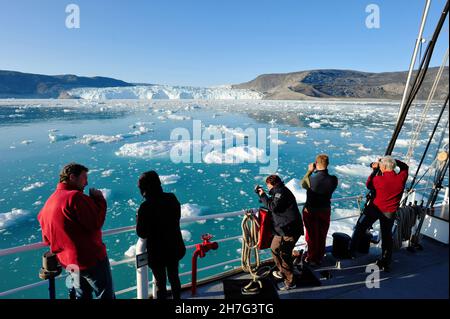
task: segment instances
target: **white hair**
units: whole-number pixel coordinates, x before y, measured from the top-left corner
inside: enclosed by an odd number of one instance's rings
[[[396,162],[394,158],[390,156],[383,156],[385,157],[381,158],[380,163],[385,166],[386,170],[391,171],[395,169],[396,167]]]

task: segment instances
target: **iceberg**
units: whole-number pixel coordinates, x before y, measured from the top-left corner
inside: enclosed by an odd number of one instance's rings
[[[10,212],[2,213],[0,215],[0,230],[5,229],[13,225],[17,222],[23,219],[29,215],[29,211],[23,209],[19,209],[13,208]]]

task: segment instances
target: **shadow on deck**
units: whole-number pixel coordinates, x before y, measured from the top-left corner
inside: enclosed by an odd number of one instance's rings
[[[327,255],[321,267],[312,269],[315,275],[320,281],[321,286],[311,287],[299,286],[295,289],[287,291],[278,291],[279,299],[328,299],[332,298],[361,299],[449,299],[449,246],[425,237],[421,243],[425,249],[413,253],[403,248],[394,252],[391,273],[381,272],[374,273],[366,272],[366,266],[374,264],[380,253],[381,249],[377,246],[372,246],[368,254],[352,260],[336,260],[331,254]],[[188,291],[184,292],[182,298],[215,299],[224,299],[223,283],[220,279],[211,283],[199,286],[196,297],[192,297]],[[366,280],[369,275],[373,277],[379,276],[379,288],[367,288]],[[240,273],[226,279],[242,279],[251,278],[248,274]],[[327,279],[322,275],[326,273],[330,274],[331,278]],[[257,299],[258,295],[252,298]]]

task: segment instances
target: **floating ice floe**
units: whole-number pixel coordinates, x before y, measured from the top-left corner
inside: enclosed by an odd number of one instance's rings
[[[312,128],[319,128],[321,127],[321,123],[311,122],[310,124],[309,122],[309,126]]]
[[[405,139],[397,139],[395,145],[395,147],[406,148],[410,146],[411,142],[411,140]],[[422,142],[418,141],[416,142],[416,146],[420,145],[421,143]]]
[[[76,138],[76,136],[72,135],[57,134],[53,133],[49,133],[49,139],[51,143],[68,140]]]
[[[371,151],[371,149],[370,148],[366,148],[363,144],[359,143],[349,143],[351,144],[347,144],[352,147],[356,147],[358,150],[363,151]]]
[[[141,126],[135,131],[123,134],[109,135],[105,135],[87,134],[82,136],[76,143],[81,144],[93,145],[101,143],[109,143],[118,142],[128,138],[139,136],[147,133],[151,130],[145,127]]]
[[[2,213],[0,213],[0,230],[5,229],[11,226],[29,216],[29,211],[23,209],[19,209],[13,208],[10,212]]]
[[[196,204],[187,203],[182,205],[181,206],[181,216],[182,218],[193,217],[199,216],[201,212],[201,208],[200,206]]]
[[[368,155],[366,156],[360,156],[357,160],[357,162],[369,165],[369,164],[377,161],[380,157],[381,156]]]
[[[192,118],[188,116],[184,116],[171,114],[167,116],[168,119],[181,121],[185,120],[189,120]]]
[[[161,175],[160,178],[162,184],[164,185],[168,185],[177,183],[180,178],[180,176],[175,174],[171,174],[173,175]]]
[[[86,134],[88,135],[83,135],[77,142],[77,143],[82,144],[93,145],[101,143],[108,143],[117,142],[122,140],[125,138],[120,134],[112,136],[104,135]]]
[[[187,242],[191,241],[192,235],[190,231],[182,229],[184,230],[181,230],[182,237],[185,242]]]
[[[111,189],[103,188],[101,189],[99,189],[102,193],[105,199],[109,199],[111,195],[112,192]]]
[[[172,148],[176,147],[181,150],[190,149],[191,145],[191,141],[167,141],[149,140],[149,141],[125,144],[117,151],[114,153],[118,156],[127,157],[143,158],[146,159],[151,158],[164,157],[169,156],[170,152]]]
[[[336,171],[342,174],[346,175],[362,177],[368,177],[372,171],[371,168],[366,165],[358,164],[348,164],[344,165],[337,165],[335,168]]]
[[[340,182],[340,187],[344,189],[350,189],[351,186],[350,185],[343,182],[341,184]]]
[[[45,182],[36,182],[34,183],[29,185],[22,188],[22,191],[27,192],[37,188],[43,187],[45,184]]]
[[[282,145],[287,143],[288,142],[278,139],[273,138],[272,137],[271,142],[278,145]]]
[[[106,170],[101,173],[101,177],[110,177],[114,171],[114,169],[108,169],[110,170]]]
[[[239,146],[226,149],[225,152],[215,150],[209,153],[204,156],[204,162],[208,164],[222,164],[245,163],[243,162],[252,163],[256,163],[258,160],[265,161],[265,151],[259,148],[246,146]]]
[[[297,203],[302,203],[306,202],[306,190],[301,187],[300,184],[300,180],[295,178],[294,178],[285,184],[285,185],[294,195],[296,199]]]

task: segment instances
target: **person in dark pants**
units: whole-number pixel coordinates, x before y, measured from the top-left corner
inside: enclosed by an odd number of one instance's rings
[[[385,156],[377,162],[371,164],[373,171],[366,183],[367,188],[372,191],[372,198],[359,219],[356,226],[352,237],[351,248],[352,255],[354,255],[362,237],[373,224],[376,220],[380,220],[380,226],[382,241],[382,256],[376,263],[382,270],[389,271],[392,257],[393,240],[392,231],[395,219],[395,215],[402,197],[408,176],[408,165],[389,156]],[[400,169],[399,173],[394,172],[397,165]]]
[[[138,187],[145,200],[140,206],[137,213],[137,223],[136,230],[138,236],[147,240],[147,248],[149,265],[155,278],[157,290],[156,299],[167,299],[166,276],[167,275],[171,286],[173,299],[180,299],[181,287],[179,276],[179,261],[184,257],[186,250],[180,228],[181,209],[180,204],[176,197],[173,193],[165,193],[162,188],[160,179],[158,175],[155,171],[150,171],[142,174],[139,179]]]
[[[262,188],[257,189],[261,201],[271,214],[272,218],[272,229],[274,236],[271,245],[271,251],[273,258],[278,270],[273,272],[274,277],[280,279],[284,279],[284,285],[280,290],[288,290],[296,287],[293,269],[293,263],[292,252],[298,240],[303,233],[303,225],[300,213],[298,208],[296,199],[292,192],[288,189],[277,175],[270,175],[266,180],[266,184],[269,190],[269,198]]]
[[[308,246],[307,255],[304,261],[312,266],[320,265],[325,253],[327,235],[330,223],[331,213],[331,198],[338,185],[338,177],[328,174],[329,157],[325,154],[321,154],[316,157],[315,163],[309,164],[307,172],[301,182],[301,186],[307,190],[307,197],[303,212],[303,221],[305,226],[306,234],[305,238]]]
[[[42,229],[43,240],[50,246],[52,252],[56,254],[59,263],[70,273],[72,284],[70,295],[78,299],[92,299],[93,291],[98,299],[114,299],[115,297],[109,261],[104,243],[102,241],[102,227],[106,218],[107,203],[101,191],[91,188],[88,196],[83,193],[84,189],[88,184],[88,167],[75,163],[70,163],[63,168],[60,174],[60,179],[55,192],[51,195],[38,215],[38,219]]]

